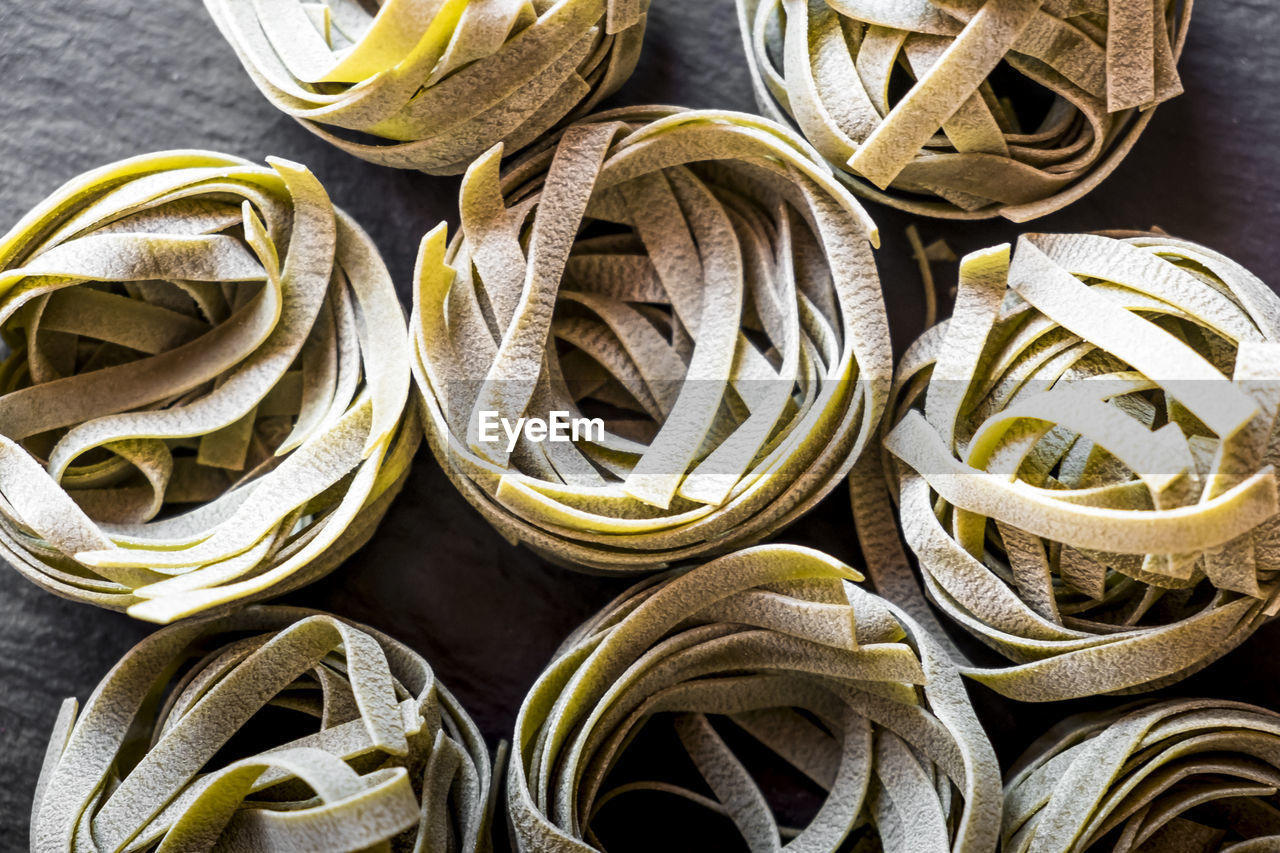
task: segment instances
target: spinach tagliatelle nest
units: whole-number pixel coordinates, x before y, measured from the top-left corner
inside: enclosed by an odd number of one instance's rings
[[[1270,853],[1280,847],[1280,715],[1260,707],[1215,699],[1181,699],[1123,707],[1109,712],[1074,716],[1055,726],[1028,749],[1012,769],[1005,789],[1003,851],[1014,853]]]
[[[61,595],[160,622],[293,589],[322,575],[367,540],[401,485],[421,433],[416,415],[406,411],[410,384],[405,318],[376,247],[304,167],[277,159],[265,166],[215,153],[176,150],[122,161],[75,178],[32,211],[0,241],[0,329],[9,350],[0,374],[0,554],[34,582]]]
[[[916,214],[951,218],[1005,217],[1022,222],[1053,212],[1091,191],[1118,166],[1151,120],[1156,106],[1182,92],[1176,65],[1187,36],[1192,0],[793,0],[736,0],[748,59],[761,108],[781,121],[787,114],[859,194]]]
[[[258,88],[276,106],[312,132],[349,153],[380,165],[456,175],[491,146],[502,141],[511,152],[530,144],[568,116],[585,114],[629,79],[643,43],[648,0],[328,0],[324,3],[288,0],[205,0],[205,5]]]
[[[892,368],[887,323],[869,238],[875,233],[861,208],[796,135],[769,121],[734,113],[634,107],[581,122],[500,176],[498,147],[473,164],[462,184],[460,233],[447,249],[442,228],[427,236],[420,252],[414,319],[415,374],[424,398],[429,440],[441,464],[462,492],[504,535],[565,563],[605,570],[640,570],[756,542],[802,514],[837,483],[867,443],[883,409]],[[518,428],[523,417],[550,421],[556,413],[595,423],[559,442]]]
[[[675,814],[681,800],[731,822],[740,837],[700,835],[696,849],[772,851],[882,850],[886,853],[993,853],[1001,814],[996,756],[971,707],[960,676],[943,651],[900,610],[855,585],[858,573],[820,552],[793,546],[759,546],[644,581],[620,597],[571,635],[527,696],[518,715],[508,774],[509,813],[519,849],[531,853],[585,853],[607,850],[606,825],[613,800],[647,801],[653,808],[636,814]],[[781,825],[758,783],[747,755],[775,754],[769,786],[776,794],[789,769],[801,787],[817,786],[824,798],[801,826]],[[698,830],[691,823],[647,818],[644,827],[613,821],[625,839],[650,838],[650,849],[695,849],[675,839]],[[629,762],[653,729],[673,730],[689,761],[661,753]],[[627,765],[639,768],[641,779],[628,778]],[[711,823],[732,834],[727,821]]]
[[[81,707],[68,698],[59,714],[36,791],[31,830],[32,853],[256,851],[378,851],[405,850],[476,853],[489,850],[491,773],[487,749],[475,725],[418,654],[382,633],[326,614],[297,608],[251,607],[231,616],[192,620],[157,631],[128,652]]]
[[[1011,259],[1008,245],[971,255],[962,262],[955,314],[917,340],[899,366],[885,447],[906,541],[915,554],[928,595],[941,610],[1015,664],[1006,668],[972,670],[970,674],[1009,697],[1032,701],[1152,689],[1194,673],[1238,645],[1280,607],[1280,524],[1274,468],[1280,448],[1275,424],[1280,403],[1280,298],[1240,265],[1202,246],[1160,234],[1068,235],[1024,235]],[[864,468],[854,480],[855,510],[878,591],[905,603],[913,597],[910,570],[897,545],[890,515],[875,501],[876,479]]]

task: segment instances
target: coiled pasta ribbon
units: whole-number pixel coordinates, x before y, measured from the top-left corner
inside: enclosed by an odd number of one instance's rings
[[[75,178],[36,208],[0,240],[0,326],[10,352],[0,366],[0,553],[28,578],[57,594],[161,622],[290,590],[328,572],[368,539],[403,481],[421,432],[415,413],[406,413],[410,382],[404,315],[376,247],[304,167],[279,159],[265,166],[215,153],[174,150],[118,162]]]
[[[1113,853],[1183,851],[1198,853],[1266,853],[1280,848],[1280,714],[1259,707],[1216,699],[1184,699],[1128,706],[1106,713],[1078,715],[1059,723],[1031,746],[1011,771],[1005,791],[1004,850],[1010,853],[1055,853],[1105,851]]]
[[[511,151],[528,146],[568,116],[585,114],[630,78],[643,44],[648,0],[381,0],[376,4],[351,0],[306,3],[298,0],[205,0],[206,7],[256,85],[271,103],[318,136],[356,156],[378,164],[439,174],[461,174],[472,160],[500,141]]]
[[[733,822],[742,837],[705,847],[727,850],[744,842],[752,850],[836,852],[849,840],[891,853],[988,853],[995,849],[1000,813],[998,765],[957,672],[940,648],[897,608],[854,585],[861,575],[822,553],[793,546],[760,546],[644,581],[619,597],[571,636],[529,692],[517,720],[508,780],[509,811],[520,851],[583,853],[605,849],[593,826],[598,812],[616,798],[681,798]],[[826,794],[807,826],[781,827],[759,785],[729,744],[752,738]],[[677,778],[621,782],[611,776],[644,728],[672,728],[701,780],[688,784]],[[685,762],[656,759],[648,765],[665,770]]]
[[[738,0],[739,18],[758,101],[768,116],[792,119],[858,194],[919,215],[968,219],[1002,216],[1023,222],[1060,209],[1091,191],[1119,165],[1151,120],[1155,106],[1182,92],[1176,65],[1186,39],[1192,8],[1191,0],[823,0]]]
[[[1032,701],[1154,689],[1198,671],[1239,644],[1280,607],[1275,435],[1280,396],[1280,299],[1241,266],[1209,249],[1160,234],[1031,235],[1021,237],[1011,262],[1008,245],[971,255],[962,262],[955,315],[917,340],[898,368],[896,402],[885,443],[905,534],[929,596],[944,613],[1015,664],[1009,668],[972,670],[970,674],[1009,697]],[[909,567],[901,554],[876,474],[867,467],[854,480],[855,509],[878,591],[894,600],[919,603]]]
[[[892,367],[887,324],[869,238],[875,234],[862,209],[798,136],[771,122],[735,113],[633,107],[577,124],[501,176],[497,147],[469,169],[461,193],[461,232],[447,248],[443,227],[426,236],[420,253],[414,318],[415,373],[425,404],[428,435],[435,454],[458,488],[504,535],[565,563],[605,570],[644,570],[758,541],[802,514],[842,478],[868,441],[883,408]],[[493,424],[535,417],[549,421],[555,412],[601,423],[559,442],[525,432],[509,438]]]
[[[124,656],[80,710],[73,698],[63,703],[36,792],[31,831],[32,853],[76,851],[340,851],[410,849],[466,853],[489,850],[490,758],[477,728],[419,655],[388,636],[330,615],[296,608],[252,607],[230,616],[192,620],[157,631]]]

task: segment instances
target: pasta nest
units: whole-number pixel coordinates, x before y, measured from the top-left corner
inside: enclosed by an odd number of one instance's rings
[[[1061,722],[1033,744],[1012,769],[1006,788],[1002,849],[1011,853],[1054,853],[1070,851],[1195,851],[1199,853],[1264,853],[1280,846],[1280,760],[1280,715],[1260,707],[1215,699],[1179,699],[1075,716]]]
[[[157,631],[124,655],[80,710],[74,698],[63,703],[36,791],[31,833],[32,852],[151,850],[196,853],[215,850],[281,851],[428,849],[451,853],[477,853],[488,848],[491,788],[489,755],[476,726],[419,655],[400,643],[369,628],[316,611],[281,607],[252,607],[230,616],[192,620]]]
[[[921,336],[900,363],[886,444],[905,537],[930,597],[942,611],[1017,665],[972,674],[1006,696],[1032,701],[1154,689],[1194,673],[1236,646],[1277,610],[1280,533],[1275,476],[1280,379],[1280,299],[1240,265],[1206,248],[1162,234],[1024,235],[1011,259],[1008,245],[970,255],[962,263],[954,316]],[[898,587],[911,570],[891,556],[868,559],[883,566],[886,585]],[[884,549],[888,537],[870,535]]]
[[[576,853],[607,849],[595,829],[616,798],[648,798],[667,810],[682,801],[730,820],[751,850],[830,851],[867,848],[916,853],[994,852],[1000,814],[999,767],[954,666],[934,641],[898,609],[854,584],[861,575],[821,552],[793,546],[760,546],[644,581],[618,598],[571,635],[530,691],[518,715],[508,775],[509,812],[519,850]],[[823,800],[805,826],[781,826],[746,758],[773,752],[790,773],[823,791]],[[639,766],[665,778],[630,780],[625,768],[654,730],[672,730],[691,763],[689,778],[678,775],[687,762],[656,753]],[[680,846],[669,837],[694,825],[672,820],[661,826],[669,835],[653,848]],[[742,841],[700,837],[699,849],[733,849]],[[616,830],[649,838],[653,830],[630,827]],[[772,789],[788,775],[775,767]]]
[[[738,0],[739,17],[758,101],[766,114],[782,120],[788,114],[857,193],[916,215],[966,219],[1000,216],[1024,222],[1060,209],[1091,191],[1121,163],[1154,115],[1154,107],[1182,92],[1176,65],[1186,39],[1192,5],[1188,0],[833,0]]]
[[[883,301],[869,241],[875,233],[861,208],[798,136],[771,122],[736,113],[633,107],[574,125],[502,176],[498,169],[501,148],[492,150],[469,169],[461,191],[461,231],[447,248],[442,227],[426,237],[420,253],[414,318],[415,374],[423,397],[428,436],[436,457],[460,490],[505,536],[564,563],[601,570],[643,570],[757,542],[805,512],[839,481],[868,442],[883,409],[891,377],[891,353]],[[521,432],[513,442],[494,425],[499,417],[508,427],[526,417],[549,421],[556,412],[599,424],[559,442]]]
[[[0,553],[25,576],[59,595],[162,622],[287,591],[322,576],[368,539],[402,483],[422,429],[407,405],[410,379],[404,315],[376,247],[304,167],[279,159],[266,166],[210,152],[173,150],[108,165],[70,181],[25,217],[0,242],[0,330],[9,351],[0,370]]]
[[[513,151],[529,145],[567,117],[584,115],[631,77],[644,39],[648,0],[332,0],[316,3],[293,0],[205,0],[206,7],[257,87],[270,102],[313,133],[349,153],[376,164],[445,175],[462,173],[473,159],[500,141]]]

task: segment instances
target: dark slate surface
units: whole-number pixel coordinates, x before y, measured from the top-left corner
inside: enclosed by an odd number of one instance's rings
[[[330,148],[272,109],[256,92],[198,3],[163,0],[0,0],[0,229],[64,181],[93,166],[151,149],[206,147],[258,159],[274,153],[310,165],[339,204],[358,218],[377,241],[405,295],[418,237],[442,218],[454,223],[457,182],[373,167]],[[459,499],[425,450],[375,541],[328,579],[288,599],[368,622],[419,649],[464,702],[492,742],[508,735],[523,692],[567,631],[626,586],[626,580],[583,576],[557,569],[501,540]],[[1127,163],[1098,191],[1069,210],[1036,223],[1040,231],[1160,226],[1231,254],[1278,287],[1280,190],[1280,9],[1273,0],[1200,3],[1182,70],[1189,93],[1162,110]],[[126,617],[55,599],[8,571],[0,571],[0,791],[0,848],[23,849],[36,774],[58,703],[69,694],[84,698],[117,658],[150,629]],[[731,0],[656,0],[646,54],[632,84],[615,100],[618,104],[652,102],[753,110]],[[1241,650],[1169,693],[1222,695],[1280,708],[1280,684],[1272,650],[1280,637],[1280,625],[1261,630]],[[922,329],[919,283],[905,249],[903,216],[873,206],[884,235],[881,270],[898,350]],[[1048,707],[1008,702],[973,687],[975,700],[1006,764],[1059,715],[1111,699]],[[841,490],[780,538],[824,548],[857,565],[847,497]],[[945,236],[959,252],[1014,238],[1019,229],[1006,223],[958,224],[921,223],[926,241]]]

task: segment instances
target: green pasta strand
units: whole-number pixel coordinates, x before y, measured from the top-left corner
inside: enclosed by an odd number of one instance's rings
[[[473,722],[420,656],[400,643],[369,628],[318,612],[296,608],[257,606],[226,617],[207,617],[162,629],[141,642],[117,664],[82,707],[72,698],[65,701],[50,743],[32,811],[32,853],[76,851],[383,851],[400,850],[478,853],[490,850],[491,774],[489,754]]]
[[[69,182],[22,219],[0,242],[0,330],[8,350],[0,374],[0,553],[22,574],[54,593],[161,623],[286,592],[322,576],[368,540],[404,480],[422,428],[407,404],[411,381],[404,315],[376,246],[352,219],[334,207],[316,177],[300,165],[272,158],[266,166],[211,152],[172,150],[104,166]]]
[[[875,226],[800,137],[774,123],[744,114],[651,107],[603,113],[572,126],[502,174],[500,146],[473,163],[462,183],[460,233],[447,246],[443,226],[424,238],[418,262],[413,328],[415,375],[424,403],[426,430],[435,455],[461,492],[503,535],[568,565],[604,570],[648,570],[758,542],[802,514],[839,482],[867,444],[883,411],[892,373],[887,321],[872,252]],[[519,429],[523,418],[551,422],[556,414],[586,425],[560,441]]]
[[[565,119],[585,115],[632,76],[643,43],[648,0],[335,0],[302,3],[297,0],[204,0],[207,9],[257,87],[270,102],[318,136],[353,155],[378,164],[439,174],[461,174],[472,160],[501,141],[511,152],[529,145]]]
[[[1147,691],[1187,677],[1239,645],[1280,608],[1279,518],[1275,472],[1280,385],[1280,298],[1240,265],[1206,248],[1159,233],[1024,235],[1012,257],[1007,244],[964,258],[953,318],[930,329],[909,349],[898,369],[892,413],[886,420],[882,471],[869,457],[851,480],[856,520],[876,589],[935,627],[897,537],[883,477],[886,473],[926,593],[942,612],[1013,662],[1006,668],[967,667],[966,673],[1012,699],[1035,701]]]
[[[1002,849],[1011,853],[1130,853],[1263,853],[1280,848],[1280,716],[1268,709],[1218,699],[1179,699],[1132,705],[1106,712],[1073,716],[1055,726],[1029,748],[1012,769],[1006,786]]]
[[[860,195],[918,215],[960,219],[1003,217],[1023,223],[1055,211],[1086,195],[1114,171],[1149,124],[1156,106],[1183,92],[1176,66],[1187,37],[1192,0],[777,0],[737,0],[740,24],[758,102],[765,114],[782,121],[789,117],[836,168],[840,177]]]
[[[932,639],[898,608],[856,586],[860,574],[823,553],[794,546],[770,545],[739,551],[695,568],[658,575],[633,587],[574,632],[533,686],[519,712],[508,774],[508,807],[519,851],[591,853],[605,849],[593,826],[597,813],[616,798],[682,799],[732,821],[741,837],[706,849],[745,845],[751,850],[836,852],[848,841],[887,853],[994,852],[1000,823],[999,767],[954,666]],[[826,793],[824,801],[806,827],[781,827],[760,788],[721,733],[729,729],[753,739]],[[675,779],[618,783],[611,775],[643,728],[671,725],[710,795]]]

